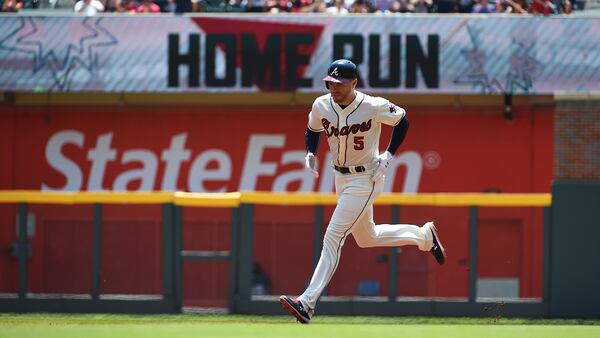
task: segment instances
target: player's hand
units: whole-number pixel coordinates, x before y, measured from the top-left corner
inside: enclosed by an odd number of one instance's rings
[[[378,164],[376,168],[371,176],[371,180],[374,182],[380,179],[384,174],[387,169],[393,158],[393,156],[389,151],[385,151],[385,152],[376,157],[376,163]]]
[[[317,168],[317,160],[314,154],[310,152],[308,152],[305,158],[305,164],[310,173],[313,177],[318,178],[319,174],[316,168]]]

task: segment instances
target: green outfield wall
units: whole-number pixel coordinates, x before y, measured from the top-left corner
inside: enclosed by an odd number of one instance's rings
[[[600,183],[582,183],[558,182],[553,185],[553,197],[551,243],[550,315],[554,317],[593,318],[600,318],[600,294],[598,290],[600,283],[600,246],[598,240],[600,236]]]

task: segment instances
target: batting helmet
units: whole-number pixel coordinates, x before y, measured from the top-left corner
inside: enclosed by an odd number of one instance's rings
[[[358,78],[358,68],[354,63],[349,60],[345,59],[339,59],[332,62],[329,67],[327,76],[322,79],[326,82],[342,83],[346,83],[353,80]]]

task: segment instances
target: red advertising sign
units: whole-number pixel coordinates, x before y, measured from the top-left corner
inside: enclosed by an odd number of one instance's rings
[[[209,192],[265,190],[270,191],[310,191],[333,192],[333,178],[326,142],[322,142],[318,154],[321,176],[316,182],[304,169],[304,132],[308,112],[301,109],[269,111],[255,109],[239,112],[205,109],[130,108],[126,110],[95,107],[51,107],[42,112],[20,112],[3,124],[4,136],[13,147],[3,152],[3,173],[13,172],[13,178],[2,183],[3,188],[80,191],[85,190],[151,190]],[[500,114],[482,114],[475,112],[450,113],[442,111],[408,111],[412,126],[387,175],[386,191],[401,192],[480,192],[491,189],[506,192],[546,192],[550,190],[552,147],[550,114],[522,112],[531,118],[519,118],[511,122],[505,122]],[[380,147],[386,147],[390,128],[384,128]]]

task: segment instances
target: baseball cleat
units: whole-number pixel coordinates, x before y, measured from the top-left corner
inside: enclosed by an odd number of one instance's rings
[[[432,234],[432,238],[433,244],[432,248],[430,250],[431,253],[435,258],[438,263],[438,264],[442,265],[445,263],[446,259],[446,255],[445,250],[440,241],[437,232],[437,230],[433,222],[428,223],[430,224],[429,228]]]
[[[296,299],[292,299],[287,296],[283,295],[279,297],[279,302],[283,308],[290,312],[300,323],[304,324],[308,324],[311,320],[312,310],[309,309],[308,311],[305,310],[303,305],[300,301]]]

